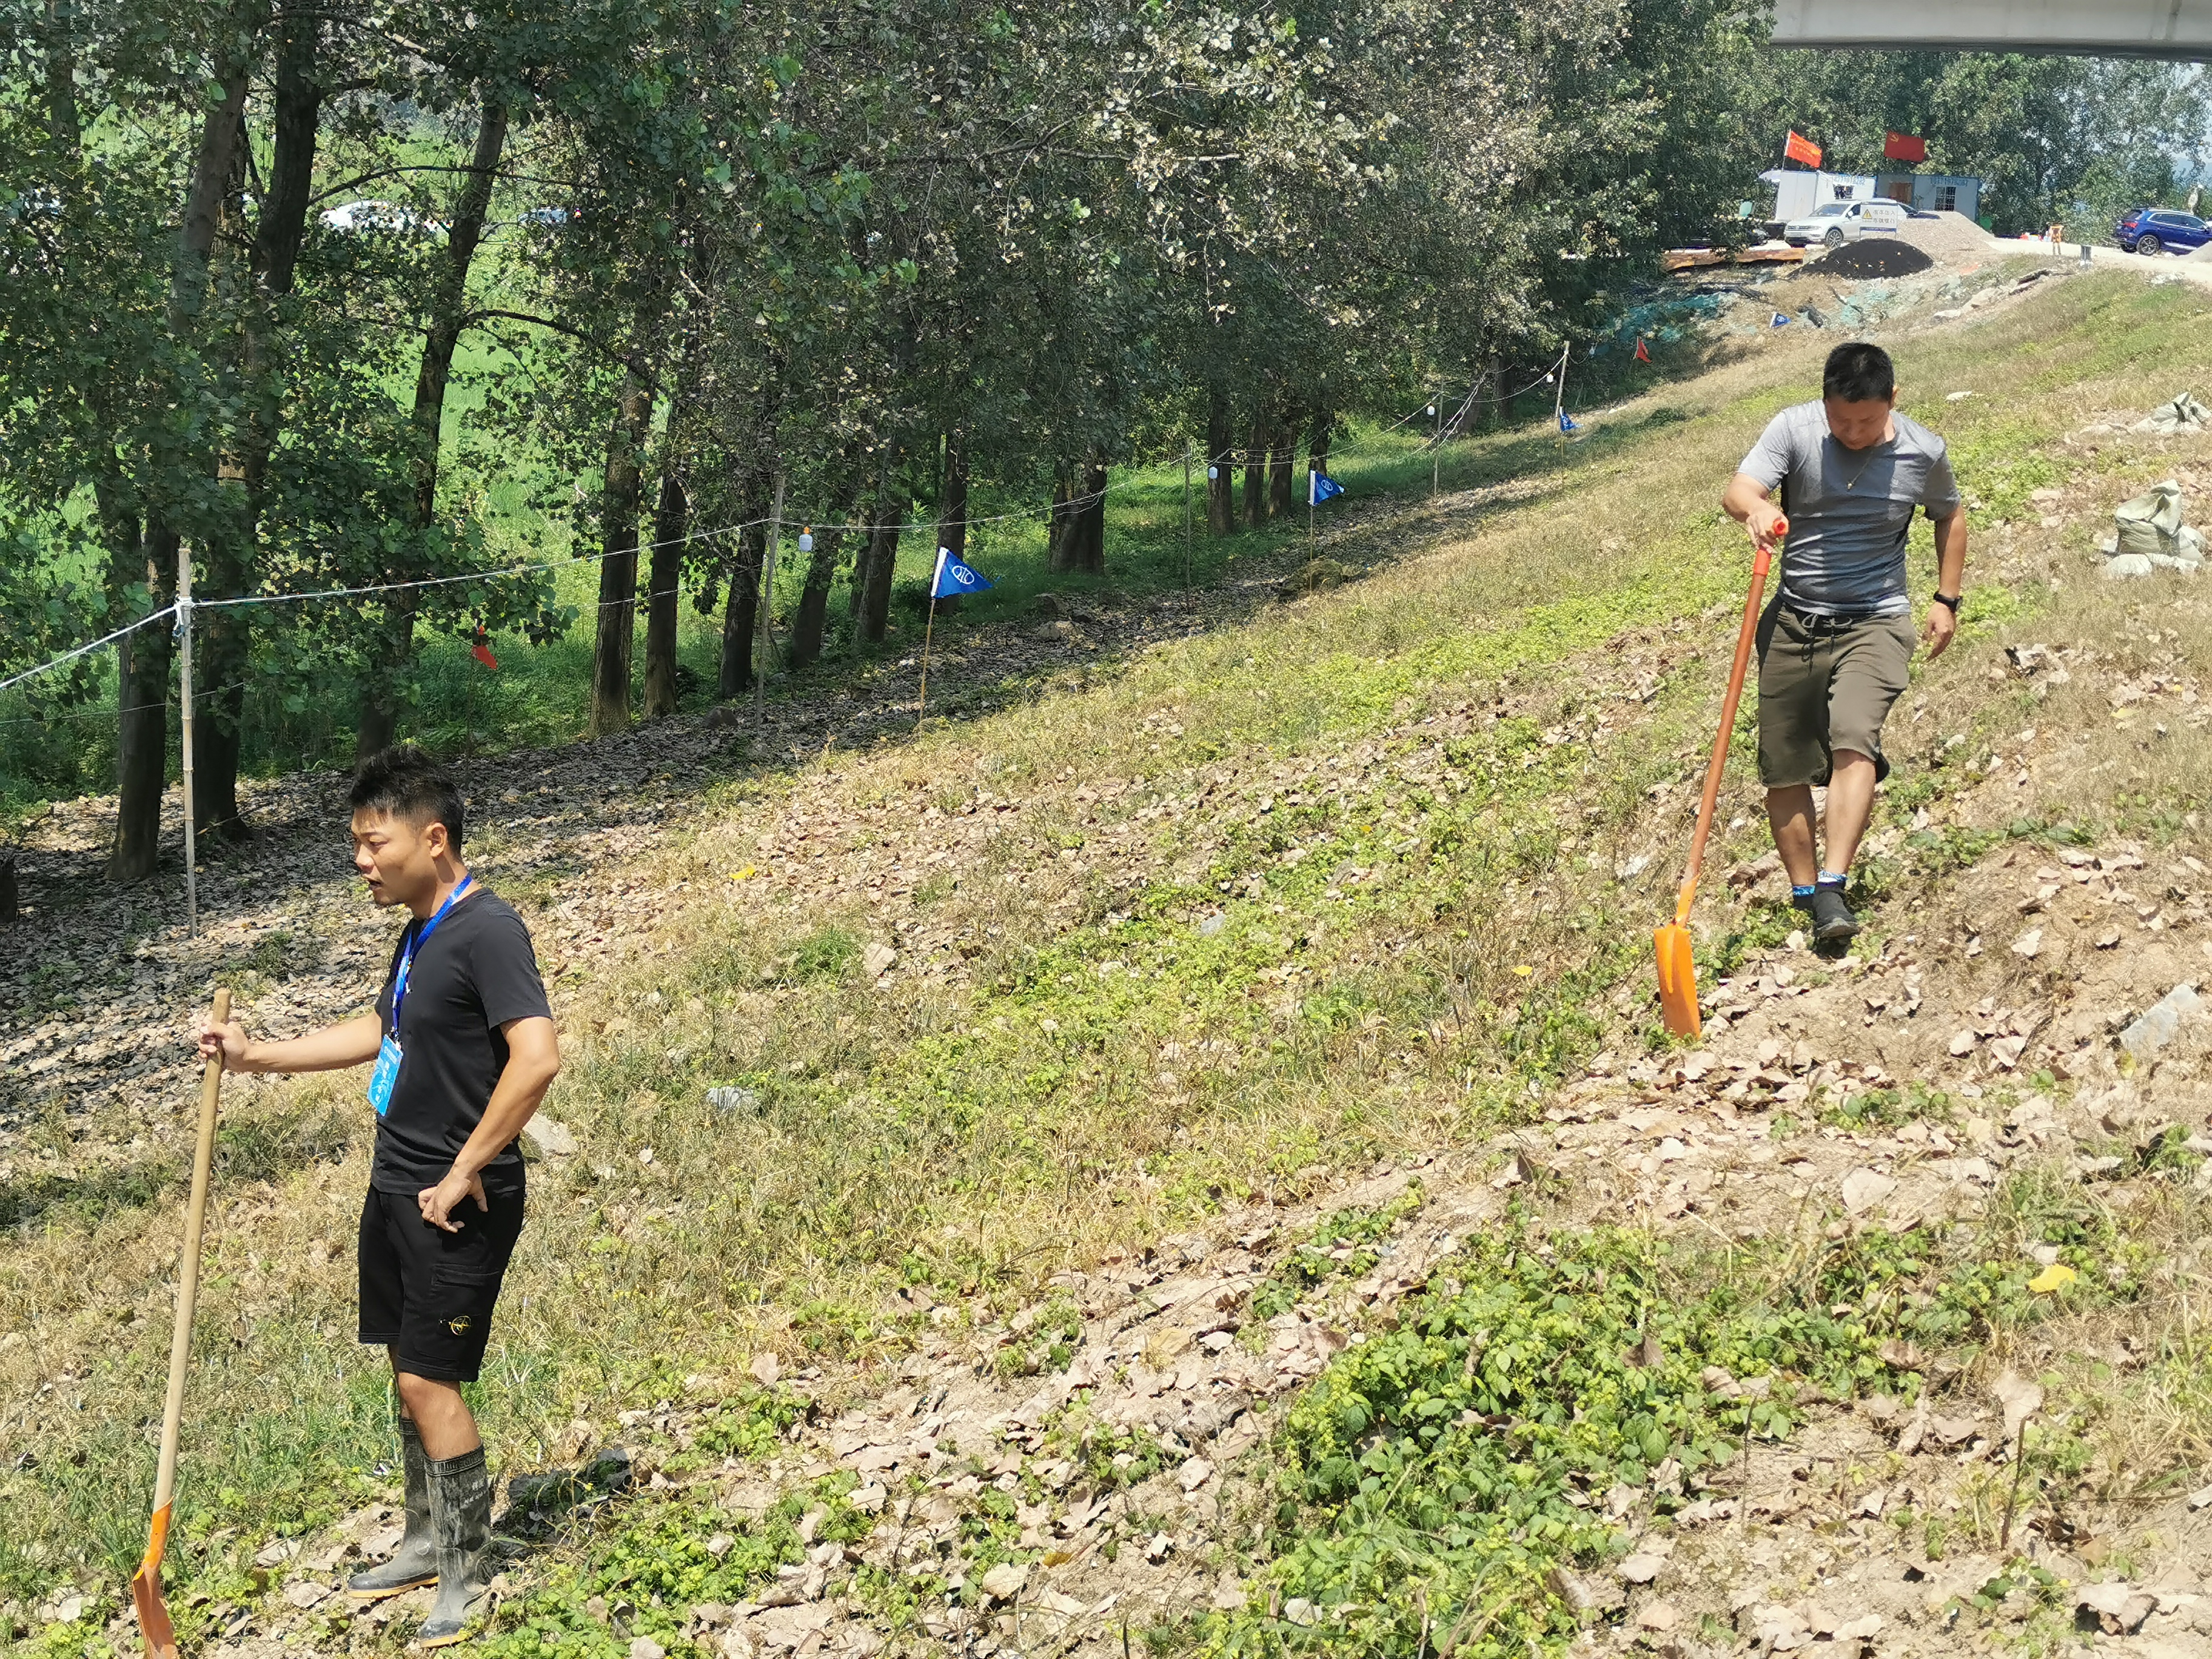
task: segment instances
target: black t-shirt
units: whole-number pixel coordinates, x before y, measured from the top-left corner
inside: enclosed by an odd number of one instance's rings
[[[453,906],[412,960],[399,1036],[403,1056],[387,1110],[379,1121],[371,1185],[379,1191],[410,1196],[442,1180],[483,1115],[510,1052],[501,1026],[515,1019],[550,1015],[526,927],[513,908],[489,891],[477,888]],[[525,1174],[519,1150],[512,1143],[480,1172],[488,1191],[519,1192]],[[390,1033],[393,981],[403,947],[425,924],[412,919],[395,947],[376,1008],[385,1032]]]

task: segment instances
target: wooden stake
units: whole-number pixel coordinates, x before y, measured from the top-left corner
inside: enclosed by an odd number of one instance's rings
[[[920,693],[915,732],[919,732],[926,716],[927,684],[938,587],[941,580],[948,550],[940,546],[931,579],[929,601],[926,625],[924,650],[921,656]]]
[[[181,720],[181,769],[185,872],[188,933],[197,933],[196,855],[196,825],[194,789],[194,712],[191,674],[192,655],[191,566],[189,544],[179,540],[177,556],[177,610],[179,642],[179,684]]]
[[[1183,467],[1185,567],[1184,574],[1186,590],[1191,586],[1192,551],[1192,441],[1187,435]]]

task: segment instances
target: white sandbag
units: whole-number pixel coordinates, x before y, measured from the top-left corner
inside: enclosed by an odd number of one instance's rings
[[[2179,482],[2170,479],[2152,487],[2149,490],[2121,504],[2115,514],[2118,533],[2118,553],[2123,555],[2179,556],[2184,506]]]
[[[2212,409],[2209,409],[2191,392],[2185,392],[2136,423],[2135,430],[2169,434],[2199,432],[2212,427]]]

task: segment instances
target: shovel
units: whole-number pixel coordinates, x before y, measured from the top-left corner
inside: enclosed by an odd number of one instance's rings
[[[1756,549],[1748,596],[1722,711],[1719,730],[1711,760],[1673,922],[1655,930],[1659,988],[1666,1025],[1672,1035],[1694,1038],[1701,1033],[1701,1027],[1692,939],[1688,928],[1701,867],[1756,632],[1759,613],[1771,561],[1770,548],[1762,544]],[[1788,534],[1786,520],[1776,532],[1778,538]]]
[[[222,1066],[220,1052],[204,1061],[191,1182],[187,1208],[154,1503],[146,1550],[131,1584],[132,1597],[148,1652],[157,1659],[175,1659],[179,1650],[173,1627],[161,1594],[160,1571],[170,1526],[184,1389],[199,1273],[203,1231],[210,1176]],[[228,988],[217,988],[213,996],[213,1022],[227,1023],[231,1000]]]

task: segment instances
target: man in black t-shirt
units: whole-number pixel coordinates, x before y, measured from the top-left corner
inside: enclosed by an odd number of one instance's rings
[[[385,750],[362,766],[351,787],[353,859],[379,906],[404,906],[414,917],[398,941],[375,1012],[289,1042],[256,1042],[235,1023],[202,1029],[199,1046],[237,1072],[325,1071],[375,1062],[367,1093],[378,1117],[375,1152],[359,1231],[360,1340],[387,1346],[393,1371],[407,1485],[404,1537],[392,1560],[354,1577],[349,1590],[366,1601],[435,1583],[438,1597],[416,1639],[426,1647],[456,1643],[487,1583],[491,1492],[479,1435],[459,1385],[477,1379],[501,1279],[524,1220],[524,1167],[514,1142],[559,1070],[556,1037],[526,926],[508,904],[477,885],[461,860],[463,805],[447,769],[410,746]]]

